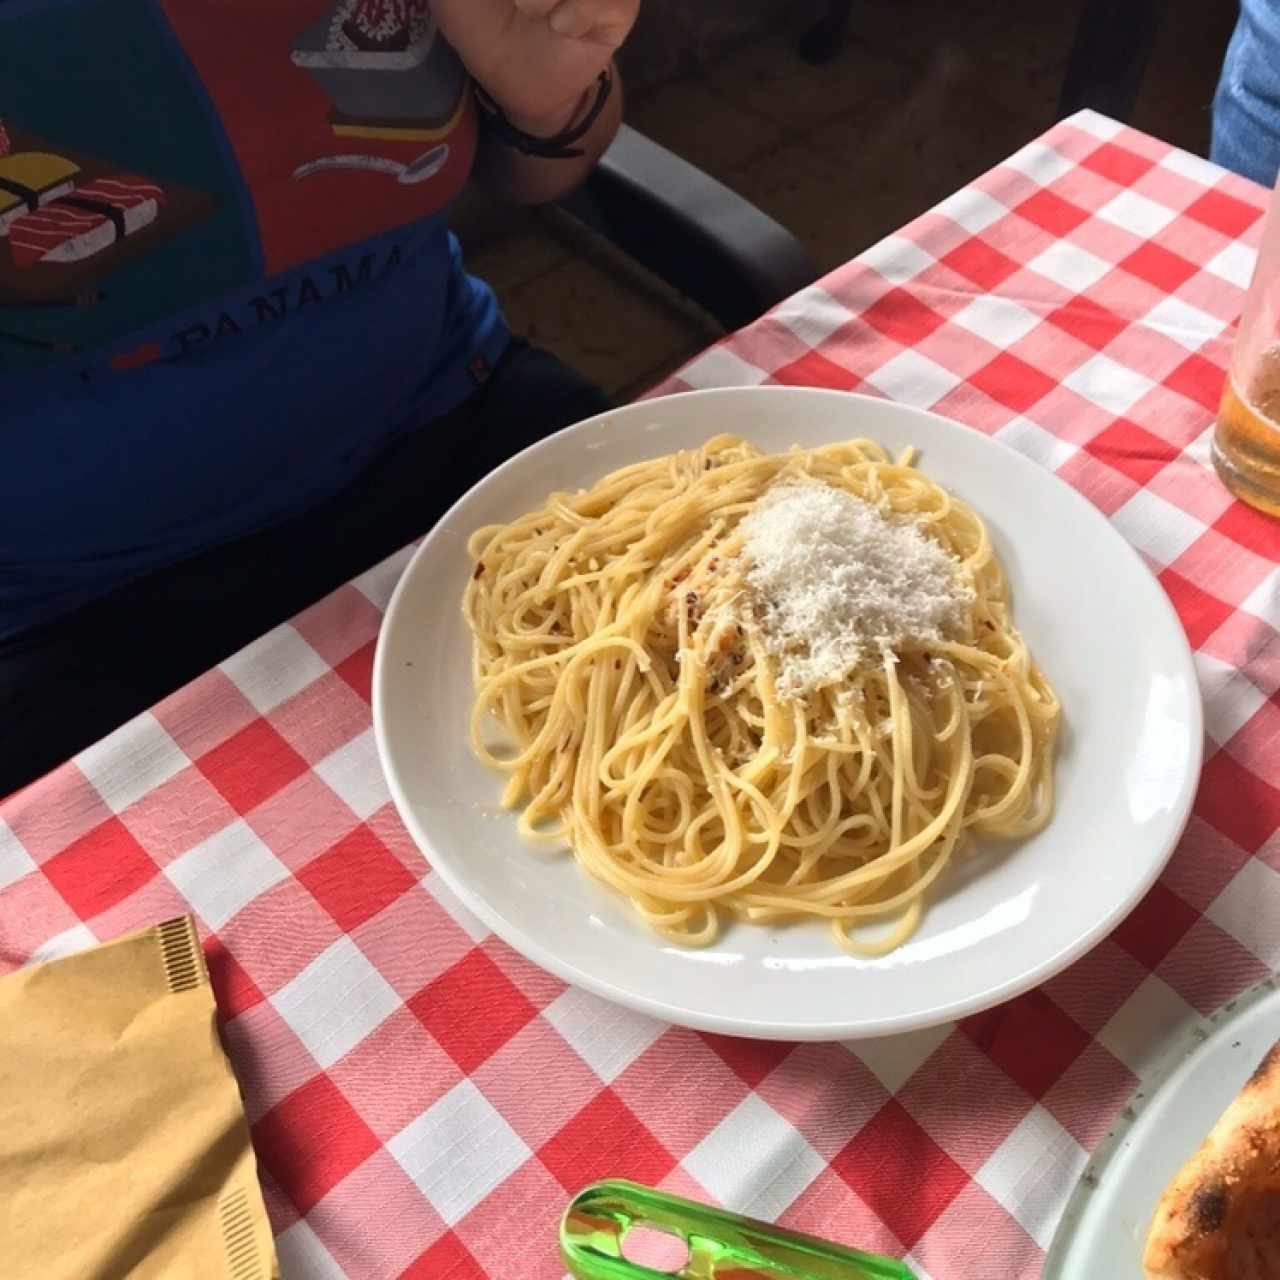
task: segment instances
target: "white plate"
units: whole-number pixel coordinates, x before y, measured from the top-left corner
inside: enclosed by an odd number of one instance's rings
[[[1189,812],[1201,760],[1202,707],[1188,647],[1175,612],[1139,557],[1088,502],[1042,468],[979,433],[920,410],[851,394],[792,388],[748,388],[697,392],[631,405],[568,428],[510,460],[460,500],[422,543],[397,586],[385,618],[375,661],[373,707],[378,747],[392,795],[409,830],[456,895],[513,948],[567,981],[671,1022],[737,1035],[822,1040],[871,1036],[939,1023],[1001,1002],[1046,979],[1100,940],[1136,903],[1164,866]],[[713,948],[692,951],[667,944],[633,916],[626,902],[580,872],[572,859],[533,851],[519,839],[513,818],[498,808],[501,779],[472,758],[466,737],[472,692],[469,639],[459,609],[470,566],[464,544],[476,526],[517,517],[557,488],[581,487],[623,465],[700,443],[724,430],[742,435],[770,452],[867,435],[894,451],[911,443],[921,449],[921,468],[973,506],[986,521],[1012,583],[1014,618],[1063,702],[1065,723],[1057,772],[1059,806],[1048,828],[997,861],[967,860],[939,884],[920,932],[898,951],[877,960],[844,955],[819,923],[766,927],[734,923]]]
[[[1196,1149],[1280,1035],[1280,993],[1270,977],[1210,1017],[1182,1029],[1158,1068],[1136,1093],[1115,1128],[1097,1150],[1068,1205],[1047,1258],[1042,1280],[1078,1280],[1082,1277],[1106,1277],[1110,1280],[1142,1280],[1141,1258],[1154,1209],[1167,1184]]]

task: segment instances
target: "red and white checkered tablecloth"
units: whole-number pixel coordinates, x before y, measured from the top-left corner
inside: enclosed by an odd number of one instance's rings
[[[775,381],[868,391],[933,409],[1006,441],[1084,492],[1141,551],[1176,605],[1195,650],[1207,711],[1207,765],[1188,831],[1159,885],[1112,937],[1043,988],[959,1024],[868,1043],[794,1046],[736,1040],[667,1027],[564,986],[500,944],[453,897],[408,838],[387,798],[370,729],[369,685],[375,635],[404,554],[359,578],[0,807],[0,967],[11,969],[190,910],[198,919],[258,1153],[286,1280],[333,1277],[560,1280],[555,1223],[571,1192],[600,1175],[626,1176],[893,1255],[935,1280],[1035,1277],[1074,1181],[1169,1031],[1211,1010],[1266,973],[1280,955],[1280,526],[1228,498],[1207,462],[1208,436],[1261,225],[1263,189],[1089,112],[1062,123],[916,221],[692,363],[664,389]]]

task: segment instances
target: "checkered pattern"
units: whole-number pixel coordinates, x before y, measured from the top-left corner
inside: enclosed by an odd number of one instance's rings
[[[1193,644],[1207,708],[1207,762],[1191,825],[1160,884],[1109,939],[1042,988],[959,1024],[851,1046],[744,1042],[667,1027],[605,1004],[535,969],[486,932],[440,882],[395,817],[378,769],[370,728],[369,687],[374,638],[403,554],[361,577],[0,807],[0,967],[52,956],[188,910],[196,914],[253,1132],[286,1276],[561,1279],[554,1224],[570,1193],[599,1175],[624,1175],[908,1259],[922,1277],[1035,1277],[1074,1179],[1169,1033],[1226,1000],[1280,962],[1280,526],[1231,500],[1208,467],[1206,445],[1267,193],[1204,162],[1091,113],[1066,121],[886,241],[695,360],[664,389],[772,382],[855,389],[929,407],[1007,442],[1085,493],[1142,553],[1175,604]]]

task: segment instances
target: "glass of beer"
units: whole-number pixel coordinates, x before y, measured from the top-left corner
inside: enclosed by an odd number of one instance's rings
[[[1233,349],[1230,368],[1218,415],[1212,452],[1215,468],[1226,486],[1240,499],[1270,514],[1280,516],[1280,195],[1273,195],[1261,247]]]

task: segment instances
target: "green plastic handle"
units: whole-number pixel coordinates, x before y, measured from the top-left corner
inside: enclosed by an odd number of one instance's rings
[[[571,1202],[562,1219],[560,1237],[564,1259],[575,1280],[842,1280],[916,1280],[911,1271],[898,1261],[837,1245],[621,1180],[609,1180],[590,1185]],[[688,1250],[688,1259],[679,1271],[659,1271],[627,1260],[622,1253],[624,1237],[639,1224],[682,1238]]]

